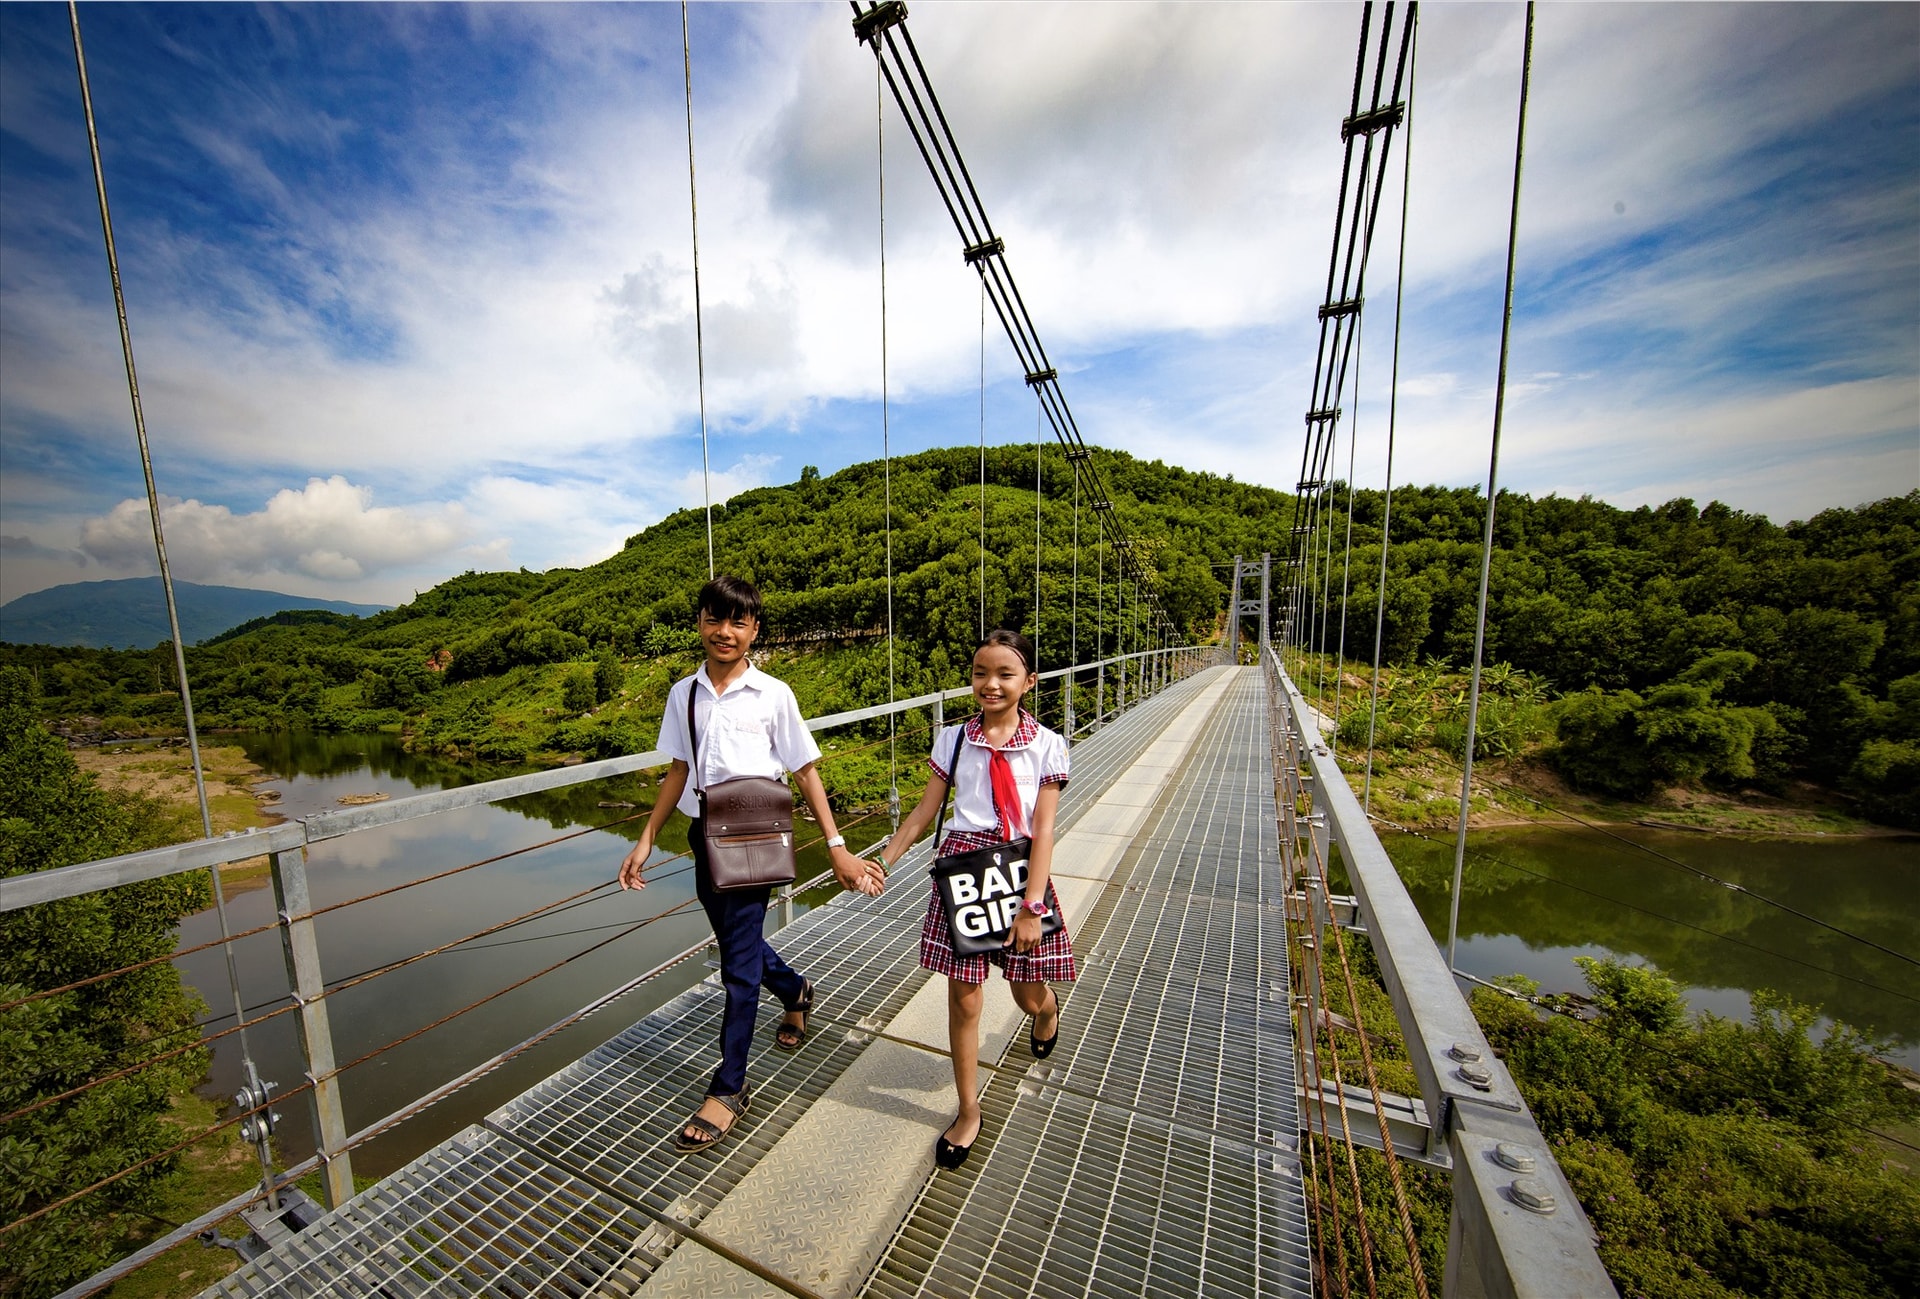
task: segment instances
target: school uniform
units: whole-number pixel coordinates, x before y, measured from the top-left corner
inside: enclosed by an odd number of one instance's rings
[[[995,804],[991,777],[992,747],[983,736],[978,714],[961,725],[943,728],[935,738],[928,763],[934,775],[951,785],[953,814],[939,830],[941,856],[1007,842],[1000,810]],[[924,967],[962,982],[984,983],[991,965],[999,965],[1006,980],[1021,982],[1071,982],[1077,977],[1069,932],[1064,925],[1024,955],[1010,947],[965,958],[953,952],[941,896],[934,887],[923,920],[920,960]],[[1022,708],[1014,736],[1001,750],[1010,768],[1020,804],[1020,823],[1030,833],[1039,790],[1046,785],[1067,785],[1070,765],[1066,741]],[[1058,914],[1060,905],[1050,877],[1045,897],[1047,905]],[[954,760],[956,736],[960,739],[958,760]]]
[[[693,821],[688,834],[695,866],[696,894],[709,919],[718,944],[726,1006],[722,1030],[722,1060],[707,1089],[712,1096],[733,1095],[745,1087],[747,1059],[756,1025],[759,995],[762,985],[789,1008],[803,996],[806,980],[786,963],[764,938],[765,912],[772,888],[720,891],[713,889],[707,861],[698,791],[741,776],[781,779],[817,760],[821,753],[802,717],[791,688],[751,665],[721,694],[716,694],[704,662],[693,676],[675,683],[669,692],[657,748],[671,757],[688,763],[689,779],[676,807]],[[692,690],[699,752],[695,753],[687,725],[687,698]]]

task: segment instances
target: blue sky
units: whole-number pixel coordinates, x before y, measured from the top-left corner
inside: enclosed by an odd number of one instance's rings
[[[146,414],[177,575],[335,598],[394,602],[466,568],[589,564],[665,513],[701,500],[679,12],[677,5],[286,6],[82,5],[82,23]],[[1633,504],[1715,499],[1783,521],[1920,487],[1920,7],[1791,5],[1544,6],[1539,13],[1502,484]],[[1094,443],[1285,488],[1298,468],[1359,10],[1348,5],[951,5],[920,2],[909,22],[1085,436]],[[840,5],[696,5],[691,20],[709,422],[717,495],[878,456],[880,371],[874,68]],[[0,599],[54,584],[153,571],[149,534],[63,5],[2,4],[0,26]],[[1485,480],[1523,13],[1518,5],[1429,5],[1422,14],[1395,477],[1403,482]],[[889,385],[895,450],[975,441],[981,420],[980,301],[955,237],[890,102],[886,107]],[[1356,478],[1382,481],[1398,188],[1377,242],[1354,415]],[[991,319],[984,375],[988,439],[1030,439],[1036,410]]]

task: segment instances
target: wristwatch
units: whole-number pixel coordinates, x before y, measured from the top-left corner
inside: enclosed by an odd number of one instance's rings
[[[832,848],[843,847],[846,842],[844,835],[835,835],[825,841],[825,846]]]
[[[1031,914],[1043,919],[1051,915],[1051,909],[1044,900],[1024,899],[1022,903],[1022,909]]]

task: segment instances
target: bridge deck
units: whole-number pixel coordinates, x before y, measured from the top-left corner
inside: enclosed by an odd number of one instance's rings
[[[1175,685],[1075,747],[1075,777],[1063,800],[1056,880],[1075,932],[1082,977],[1063,997],[1062,1047],[1045,1064],[1031,1059],[1023,1019],[996,978],[983,1022],[984,1129],[972,1160],[958,1172],[933,1173],[930,1144],[953,1114],[943,984],[916,965],[924,844],[879,900],[844,896],[782,930],[778,946],[822,991],[815,1031],[799,1053],[756,1052],[751,1109],[718,1152],[681,1158],[664,1141],[700,1093],[711,1067],[724,994],[713,979],[695,987],[209,1291],[229,1295],[295,1294],[716,1295],[1304,1295],[1311,1292],[1301,1185],[1292,1153],[1298,1129],[1266,695],[1257,670],[1217,668]]]

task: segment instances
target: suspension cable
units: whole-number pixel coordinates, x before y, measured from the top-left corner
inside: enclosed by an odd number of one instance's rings
[[[1041,566],[1042,546],[1043,460],[1044,409],[1036,405],[1035,463],[1035,518],[1034,539],[1035,551],[1033,621],[1036,668],[1040,665],[1042,654]],[[1036,696],[1036,711],[1040,702]]]
[[[1334,709],[1335,729],[1329,740],[1329,752],[1338,752],[1339,724],[1345,717],[1342,703],[1353,541],[1353,517],[1356,494],[1355,474],[1360,423],[1361,381],[1361,364],[1363,357],[1363,320],[1356,320],[1354,327],[1355,352],[1353,389],[1355,412],[1348,429],[1349,465],[1346,487],[1346,512],[1339,631],[1336,646]]]
[[[203,836],[210,840],[214,833],[175,593],[165,544],[162,516],[147,433],[115,240],[76,0],[69,0],[69,16],[80,92],[103,235],[158,566],[170,632]],[[242,1000],[222,877],[217,864],[208,867],[218,924],[221,932],[229,987],[238,1014]],[[249,1084],[258,1089],[259,1076],[245,1033],[240,1034],[244,1073]],[[269,1204],[278,1207],[268,1168],[265,1191]]]
[[[697,189],[695,181],[695,161],[687,0],[681,0],[685,110],[686,114],[690,217],[692,240],[692,259],[696,336],[697,382],[703,470],[703,488],[709,581],[715,576],[715,568],[709,447],[704,390],[704,349],[701,283],[698,254],[697,213]]]
[[[1418,36],[1417,5],[1410,19],[1405,127],[1406,143],[1403,153],[1402,199],[1397,268],[1386,455],[1386,474],[1378,584],[1365,778],[1363,784],[1363,811],[1370,812],[1371,782],[1374,762],[1380,674],[1384,637],[1384,613],[1391,535],[1391,519],[1393,492],[1393,462],[1397,421],[1397,389],[1401,339],[1409,204]]]
[[[1465,746],[1452,892],[1450,899],[1447,960],[1451,970],[1457,947],[1459,903],[1470,812],[1470,797],[1480,691],[1497,497],[1497,469],[1509,356],[1525,130],[1533,45],[1535,13],[1533,0],[1527,2],[1503,306],[1503,316],[1490,447],[1487,494]]]
[[[881,77],[876,73],[876,147],[877,161],[880,334],[882,409],[885,559],[887,633],[888,703],[890,707],[896,700],[894,597],[894,577],[892,539],[890,428],[885,214],[884,125],[884,95]],[[899,829],[901,810],[897,761],[897,713],[888,712],[889,768],[889,815],[894,832]]]
[[[979,538],[978,549],[979,571],[979,639],[984,640],[986,633],[986,589],[987,481],[985,439],[985,355],[987,294],[984,278],[980,286],[979,365]]]

